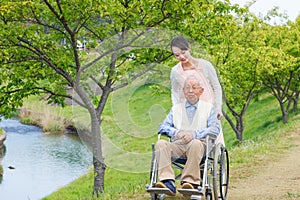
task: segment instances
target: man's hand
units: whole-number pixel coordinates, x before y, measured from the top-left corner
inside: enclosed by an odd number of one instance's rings
[[[179,133],[178,131],[177,137],[183,141],[183,142],[187,144],[188,143],[194,139],[194,136],[192,132],[188,131],[180,131]]]

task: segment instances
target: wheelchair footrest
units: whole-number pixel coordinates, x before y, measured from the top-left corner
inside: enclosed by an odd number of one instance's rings
[[[153,187],[149,187],[151,188],[147,188],[146,191],[150,193],[161,194],[165,194],[170,195],[174,194],[167,188],[163,188]]]
[[[177,191],[184,195],[202,195],[204,194],[202,188],[198,188],[200,189],[177,189]]]

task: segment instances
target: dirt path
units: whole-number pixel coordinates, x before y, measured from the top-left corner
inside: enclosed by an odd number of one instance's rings
[[[228,200],[296,200],[300,200],[300,128],[298,128],[295,133],[291,134],[291,147],[286,150],[278,157],[274,157],[270,159],[266,162],[254,167],[255,173],[249,177],[239,179],[235,176],[230,182],[229,193]],[[253,168],[248,169],[253,172]],[[243,173],[247,173],[247,170],[243,172]]]

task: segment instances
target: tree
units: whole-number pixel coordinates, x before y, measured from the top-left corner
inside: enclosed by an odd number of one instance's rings
[[[212,44],[210,49],[210,53],[217,69],[219,73],[219,77],[221,81],[223,92],[223,98],[225,105],[223,109],[223,114],[225,118],[229,123],[231,127],[234,131],[238,140],[243,141],[243,133],[245,128],[244,121],[244,116],[252,99],[259,90],[261,84],[257,74],[258,59],[260,55],[259,48],[261,44],[260,26],[261,22],[260,20],[248,13],[247,9],[240,9],[236,8],[235,11],[238,18],[231,17],[226,19],[227,23],[223,22],[223,29],[222,34],[216,35],[212,38]]]
[[[239,141],[243,141],[243,133],[245,128],[244,121],[244,117],[249,106],[253,98],[258,92],[261,84],[258,78],[257,71],[259,51],[260,36],[257,29],[259,23],[256,21],[248,23],[234,29],[235,32],[227,44],[225,52],[228,53],[219,60],[220,74],[222,78],[224,95],[224,101],[228,110],[228,112],[224,109],[224,116],[236,133],[236,137]]]
[[[185,20],[197,13],[211,13],[208,4],[188,0],[168,1],[152,0],[144,1],[132,0],[94,1],[90,0],[54,1],[45,0],[41,1],[31,1],[11,2],[6,0],[1,3],[0,37],[1,85],[0,91],[1,113],[7,116],[22,105],[23,99],[31,95],[48,94],[48,103],[54,103],[63,105],[66,98],[71,99],[88,111],[90,119],[90,131],[91,135],[94,171],[94,186],[93,193],[98,195],[104,188],[104,176],[106,167],[102,151],[102,137],[100,128],[102,120],[101,116],[109,95],[114,91],[125,86],[154,68],[156,63],[160,63],[170,57],[171,53],[167,51],[170,39],[175,33],[165,31],[172,29],[181,31],[183,27],[188,28]],[[78,47],[79,42],[84,44],[86,40],[90,50],[82,50],[83,46]],[[163,28],[163,31],[158,30],[154,28]]]
[[[288,33],[291,35],[288,37],[291,37],[291,45],[286,48],[285,50],[288,54],[294,56],[292,57],[296,58],[295,62],[295,66],[294,71],[295,69],[294,76],[295,74],[294,80],[292,84],[291,89],[293,92],[295,94],[290,97],[293,99],[293,106],[292,110],[295,112],[298,108],[297,107],[299,102],[300,90],[300,51],[297,44],[299,44],[300,36],[299,38],[300,32],[300,16],[298,16],[295,23],[292,23],[292,22],[288,25],[290,26],[290,30]]]
[[[296,97],[297,99],[297,90],[299,90],[299,67],[297,64],[297,58],[294,50],[293,49],[297,48],[298,43],[297,34],[290,29],[289,27],[285,26],[268,26],[265,30],[266,34],[264,39],[265,45],[263,48],[262,55],[260,62],[259,72],[263,85],[270,89],[271,92],[277,100],[280,106],[281,111],[282,115],[282,119],[284,124],[288,122],[288,116],[289,110]]]

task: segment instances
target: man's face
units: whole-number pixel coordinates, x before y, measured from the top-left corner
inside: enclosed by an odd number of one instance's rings
[[[200,96],[203,92],[204,89],[201,86],[200,88],[199,81],[197,79],[191,78],[193,79],[187,79],[185,84],[183,90],[185,97],[190,104],[196,104]]]

